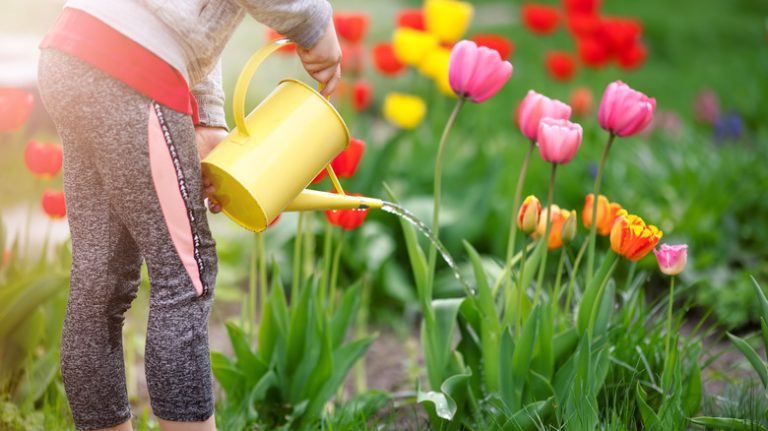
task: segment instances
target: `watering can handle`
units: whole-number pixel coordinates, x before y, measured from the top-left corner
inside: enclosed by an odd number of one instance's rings
[[[250,81],[256,70],[266,58],[276,50],[293,42],[286,38],[283,38],[272,41],[261,48],[249,59],[240,74],[236,83],[233,99],[233,114],[237,128],[239,133],[248,137],[250,134],[245,118],[245,100]],[[326,166],[326,170],[338,194],[344,195],[345,193],[330,163]]]

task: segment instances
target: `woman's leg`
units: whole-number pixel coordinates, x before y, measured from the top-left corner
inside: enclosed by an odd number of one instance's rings
[[[212,299],[217,265],[214,242],[208,229],[201,188],[200,169],[195,146],[194,128],[189,117],[158,105],[115,80],[73,58],[56,53],[60,61],[68,63],[60,70],[75,70],[56,77],[56,82],[68,82],[66,92],[80,92],[74,100],[70,97],[69,109],[80,121],[79,133],[86,136],[95,169],[102,180],[105,194],[99,198],[105,213],[114,214],[132,239],[148,267],[151,286],[150,306],[145,359],[147,380],[154,414],[164,421],[194,423],[195,428],[212,421],[213,407],[212,382],[207,334],[207,321]],[[94,402],[89,409],[103,411],[108,400],[102,399],[101,404]],[[110,380],[94,379],[93,383],[99,386],[113,386]],[[73,390],[86,390],[74,382],[69,382]],[[72,407],[82,414],[85,407]],[[118,367],[113,364],[105,368],[113,370]]]

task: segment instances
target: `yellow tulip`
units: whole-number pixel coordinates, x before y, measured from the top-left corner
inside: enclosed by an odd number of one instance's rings
[[[383,113],[386,119],[395,125],[404,129],[414,129],[421,123],[426,113],[426,105],[423,99],[416,96],[400,93],[393,92],[388,94],[385,98],[383,108]]]
[[[427,54],[439,45],[436,37],[429,33],[409,28],[399,28],[395,30],[393,37],[393,47],[396,58],[402,63],[409,65],[415,66],[421,63]]]
[[[427,0],[424,7],[425,24],[428,31],[433,34],[441,41],[451,43],[458,41],[465,33],[469,25],[473,15],[473,7],[471,3],[461,1],[449,0]]]
[[[446,48],[438,47],[427,54],[424,59],[419,65],[419,71],[423,74],[433,79],[440,91],[444,94],[451,96],[456,96],[449,82],[449,66],[451,51]]]

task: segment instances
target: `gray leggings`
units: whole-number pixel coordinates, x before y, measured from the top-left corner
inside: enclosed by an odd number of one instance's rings
[[[201,189],[200,167],[191,117],[161,106],[78,59],[54,50],[43,50],[39,67],[39,83],[42,100],[52,117],[64,147],[64,186],[73,251],[70,290],[61,343],[61,370],[68,399],[77,429],[88,430],[114,426],[132,417],[126,391],[122,341],[124,315],[138,291],[142,259],[147,263],[151,286],[149,318],[146,338],[145,367],[152,408],[158,418],[175,421],[204,421],[212,415],[214,406],[207,325],[217,267],[215,245],[208,227]]]

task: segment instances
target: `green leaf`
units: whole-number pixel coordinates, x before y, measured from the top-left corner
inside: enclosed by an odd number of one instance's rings
[[[768,428],[762,425],[758,422],[744,419],[717,417],[711,417],[701,416],[690,419],[692,423],[706,427],[723,430],[742,431],[768,431]]]
[[[13,295],[8,302],[0,305],[0,336],[0,340],[3,340],[25,320],[30,317],[39,306],[47,301],[58,292],[64,291],[68,283],[68,277],[56,273],[38,276],[18,286],[18,293]]]
[[[325,404],[338,389],[343,382],[352,366],[359,360],[366,351],[370,345],[377,337],[375,334],[371,336],[364,337],[337,349],[333,352],[333,372],[329,379],[325,382],[322,389],[313,398],[309,400],[306,417],[310,418],[317,417]]]
[[[522,397],[523,391],[529,370],[534,347],[537,337],[540,319],[540,307],[536,306],[531,313],[523,326],[522,334],[516,341],[511,363],[511,372],[512,386],[505,391],[503,387],[504,400],[510,410],[515,411],[519,410],[522,406]]]
[[[702,395],[702,382],[700,366],[697,362],[693,362],[691,365],[689,374],[685,386],[683,397],[683,410],[688,418],[698,412],[700,407]]]
[[[307,333],[313,328],[308,327],[315,317],[310,306],[310,301],[313,296],[311,288],[304,287],[301,291],[299,298],[291,298],[291,312],[286,349],[286,361],[285,363],[287,375],[291,375],[298,367],[306,350],[310,350],[307,344],[308,337],[310,340],[312,335]]]
[[[661,430],[661,420],[653,409],[646,403],[646,394],[638,381],[636,388],[636,399],[639,411],[640,411],[643,422],[645,428],[653,430]]]
[[[42,397],[50,384],[54,379],[59,369],[59,349],[52,349],[45,352],[43,356],[34,359],[30,368],[26,370],[21,387],[17,391],[16,398],[17,404],[33,404]]]
[[[768,323],[768,299],[757,281],[754,276],[750,276],[753,284],[754,289],[759,300],[760,304],[761,317]]]
[[[511,416],[505,424],[503,428],[504,431],[529,431],[538,429],[539,424],[541,424],[551,416],[554,411],[554,398],[551,397],[543,401],[539,401],[529,404]]]
[[[271,363],[273,354],[277,349],[278,344],[283,344],[287,336],[288,320],[288,308],[277,264],[273,262],[272,277],[270,292],[262,307],[263,311],[259,328],[258,345],[258,354],[263,363]]]
[[[544,305],[542,311],[539,324],[539,335],[536,341],[537,350],[533,360],[532,369],[547,379],[551,379],[554,372],[554,331],[555,318],[554,301]]]
[[[609,279],[606,286],[598,309],[595,319],[593,336],[598,337],[606,334],[614,308],[615,288],[615,284],[613,279]]]
[[[229,397],[237,398],[243,392],[245,380],[245,375],[232,363],[228,357],[218,352],[211,352],[212,372],[216,379]]]
[[[471,371],[468,370],[468,373],[454,375],[445,380],[440,387],[440,392],[431,391],[427,392],[417,391],[417,403],[426,404],[431,403],[434,410],[434,414],[440,418],[450,421],[452,420],[457,410],[457,406],[454,398],[458,393],[466,388],[466,384],[471,375]]]
[[[759,376],[764,387],[768,389],[768,369],[765,364],[760,358],[755,350],[744,340],[729,333],[727,335],[732,342],[742,353],[750,363],[755,371]]]
[[[618,255],[610,251],[602,262],[601,266],[586,289],[579,305],[577,319],[577,326],[580,332],[585,333],[589,327],[592,317],[594,307],[602,303],[602,295],[607,279],[612,271],[613,266],[616,261]]]
[[[427,290],[428,269],[427,260],[416,235],[415,228],[407,221],[400,217],[399,220],[403,233],[406,244],[407,254],[408,254],[420,302],[422,307],[422,311],[425,315],[429,314],[428,310],[429,302],[431,299],[431,295]],[[391,189],[385,184],[385,187],[391,199],[395,202],[397,201]]]
[[[331,332],[332,336],[331,340],[333,348],[337,348],[343,341],[349,326],[357,312],[359,306],[361,295],[360,293],[362,284],[357,281],[354,285],[346,290],[337,309],[334,314],[331,323]]]
[[[571,327],[555,335],[553,341],[553,349],[554,359],[556,363],[560,363],[564,361],[566,356],[571,355],[574,351],[579,341],[579,335],[575,328]]]
[[[333,364],[332,343],[331,337],[327,332],[321,335],[322,342],[322,346],[316,366],[313,370],[302,392],[302,398],[311,398],[318,392],[319,392],[325,383],[332,375],[334,363]]]
[[[453,333],[459,309],[465,298],[437,299],[431,302],[435,318],[431,324],[426,318],[422,322],[422,338],[425,342],[424,353],[428,377],[431,387],[437,387],[443,380],[451,353],[451,347],[453,340]]]
[[[227,322],[225,325],[237,360],[236,365],[245,376],[248,386],[256,383],[268,371],[268,366],[263,362],[252,352],[248,338],[241,328],[240,328],[233,322]]]

